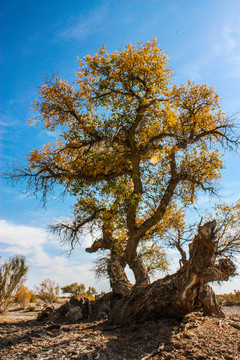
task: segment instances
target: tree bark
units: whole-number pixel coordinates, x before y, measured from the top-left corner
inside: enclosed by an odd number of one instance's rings
[[[132,271],[133,271],[135,279],[135,285],[138,286],[144,284],[149,284],[150,282],[150,278],[147,270],[140,256],[136,254],[134,258],[127,261],[128,264]]]
[[[107,267],[109,277],[110,281],[110,285],[112,289],[113,293],[125,296],[129,295],[132,289],[132,285],[128,280],[128,279],[124,270],[124,265],[118,255],[113,251],[112,250],[111,255],[111,256],[108,262]]]
[[[103,237],[94,241],[90,248],[86,248],[86,252],[92,253],[97,251],[100,249],[106,249],[110,250],[110,257],[107,261],[107,270],[110,282],[110,285],[114,294],[119,295],[125,296],[129,295],[132,289],[132,285],[129,281],[126,274],[124,269],[127,263],[119,255],[115,247],[113,238],[110,230],[103,226],[102,231]]]
[[[198,232],[189,246],[189,259],[184,266],[179,269],[175,274],[169,275],[150,284],[144,284],[133,287],[127,279],[124,269],[125,264],[120,256],[112,250],[108,265],[108,271],[113,292],[105,294],[91,303],[87,300],[81,301],[76,305],[82,309],[83,318],[99,319],[104,315],[108,315],[108,322],[115,324],[131,324],[137,322],[166,317],[182,318],[185,315],[194,311],[200,311],[207,315],[216,315],[220,317],[225,317],[218,304],[214,292],[207,282],[228,280],[230,276],[234,275],[236,270],[235,266],[230,259],[220,259],[215,263],[216,241],[216,222],[212,221],[198,227]],[[63,315],[62,307],[56,311],[54,316]]]
[[[171,317],[180,318],[193,311],[202,311],[207,315],[213,314],[218,316],[223,317],[224,315],[216,301],[215,294],[211,288],[207,283],[210,281],[216,281],[227,280],[235,271],[235,267],[231,260],[226,260],[220,259],[217,265],[214,266],[216,246],[215,241],[216,235],[215,231],[216,225],[216,221],[211,221],[198,228],[198,232],[190,245],[189,258],[187,263],[173,275],[168,275],[164,278],[156,281],[154,283],[135,287],[127,297],[124,297],[117,302],[109,314],[109,321],[113,323],[128,324],[163,317]]]

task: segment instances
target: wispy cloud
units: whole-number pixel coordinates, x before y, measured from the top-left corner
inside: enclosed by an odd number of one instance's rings
[[[3,114],[2,112],[0,122],[0,128],[1,126],[4,127],[12,127],[16,126],[16,119],[13,119],[13,117],[8,115],[9,114]]]
[[[222,31],[219,42],[216,45],[213,51],[215,56],[222,57],[229,64],[227,68],[227,73],[228,77],[239,78],[240,76],[240,27],[229,26],[225,26]]]
[[[191,56],[190,60],[183,65],[180,71],[187,77],[197,81],[202,78],[204,73],[205,75],[210,71],[207,69],[215,69],[224,68],[224,72],[221,73],[221,76],[238,78],[240,75],[240,68],[239,64],[240,60],[240,28],[232,25],[225,25],[220,30],[216,37],[216,31],[204,37],[205,41],[204,43],[199,42],[199,48],[202,48],[202,53],[195,56]],[[185,50],[189,51],[189,47]],[[186,57],[186,52],[183,56]]]
[[[0,233],[1,243],[3,244],[20,247],[18,249],[27,249],[31,252],[31,249],[43,244],[47,242],[47,236],[45,232],[41,228],[37,228],[21,225],[17,225],[10,223],[5,220],[0,220]]]
[[[80,16],[75,22],[75,23],[66,29],[61,32],[60,32],[59,36],[64,39],[67,40],[80,40],[86,38],[88,35],[94,33],[92,32],[100,31],[104,20],[107,14],[107,7],[108,6],[104,5],[99,8],[94,10],[90,15],[85,18],[84,16]]]
[[[223,27],[222,32],[219,39],[220,40],[216,45],[215,49],[214,50],[218,53],[223,51],[225,52],[234,54],[236,50],[239,54],[240,52],[240,47],[239,49],[240,41],[240,28],[235,26],[236,27],[230,26],[227,26]]]

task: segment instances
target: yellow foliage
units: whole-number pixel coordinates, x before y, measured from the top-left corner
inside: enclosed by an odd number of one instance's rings
[[[35,101],[33,108],[38,111],[48,131],[58,131],[59,135],[55,142],[44,145],[40,151],[36,149],[28,156],[29,172],[37,177],[37,190],[48,187],[52,189],[54,181],[64,186],[73,195],[78,196],[74,213],[77,222],[81,223],[83,217],[97,213],[98,226],[104,225],[119,245],[119,251],[124,251],[130,232],[153,223],[145,232],[143,236],[150,236],[157,228],[160,232],[170,224],[183,221],[184,215],[178,208],[194,203],[199,192],[210,190],[215,182],[219,180],[223,166],[223,156],[217,148],[226,137],[226,116],[220,107],[219,97],[213,88],[206,85],[199,85],[189,81],[178,86],[173,82],[171,69],[167,65],[168,58],[153,36],[152,40],[136,46],[129,44],[120,52],[107,53],[105,45],[93,56],[88,55],[79,60],[79,68],[76,81],[72,84],[56,77],[42,86],[39,93],[39,99]],[[150,217],[153,221],[146,222]]]
[[[33,291],[28,289],[29,288],[23,285],[22,285],[18,291],[18,292],[15,297],[16,302],[20,305],[20,307],[24,309],[28,306],[30,302],[32,302],[35,298]]]

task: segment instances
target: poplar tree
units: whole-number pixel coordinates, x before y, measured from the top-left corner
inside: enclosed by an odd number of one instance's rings
[[[190,80],[185,84],[176,85],[170,68],[167,64],[168,58],[155,39],[152,40],[136,46],[129,44],[121,51],[108,53],[104,45],[96,55],[79,59],[79,68],[75,82],[71,84],[57,77],[47,80],[41,88],[33,107],[38,115],[32,122],[43,123],[47,131],[59,135],[56,140],[32,151],[27,157],[28,166],[14,168],[9,176],[14,180],[28,180],[28,190],[36,195],[40,193],[45,203],[48,195],[58,185],[62,185],[63,191],[77,198],[72,218],[52,225],[51,229],[73,248],[81,239],[82,233],[87,231],[101,233],[86,251],[95,252],[101,250],[109,252],[107,269],[113,293],[128,297],[134,290],[150,283],[149,272],[139,251],[142,246],[161,246],[169,230],[183,229],[186,221],[185,210],[195,204],[197,197],[203,193],[215,194],[217,182],[224,167],[222,150],[231,149],[238,146],[238,139],[232,118],[222,111],[218,94],[212,86],[196,84]],[[210,293],[204,286],[210,280],[203,270],[196,270],[196,258],[207,255],[201,251],[210,246],[204,268],[215,266],[218,258],[213,246],[218,228],[216,221],[212,221],[200,226],[192,244],[189,259],[185,256],[181,275],[186,280],[178,282],[179,294],[179,305],[185,312],[194,307],[194,301],[203,297],[203,292]],[[239,219],[234,219],[238,223],[232,243],[235,252],[239,247]],[[135,279],[135,288],[129,281],[125,272],[126,264],[132,269]],[[198,287],[198,291],[188,294],[191,304],[186,305],[186,292]],[[181,251],[181,240],[170,243]],[[167,289],[162,292],[163,302],[167,300]],[[235,273],[231,264],[226,262],[231,270],[229,276]],[[219,244],[226,240],[224,231]],[[169,304],[169,313],[176,312],[173,308]],[[234,208],[239,211],[239,202]],[[169,292],[169,299],[173,300]]]

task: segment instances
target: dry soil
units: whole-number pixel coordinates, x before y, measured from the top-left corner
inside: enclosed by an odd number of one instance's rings
[[[226,319],[220,319],[213,317],[204,317],[199,313],[193,313],[189,315],[181,322],[170,319],[165,319],[138,324],[130,327],[108,326],[105,321],[91,322],[80,322],[76,324],[66,324],[57,325],[50,323],[36,321],[37,311],[31,312],[20,310],[12,310],[5,316],[0,316],[0,360],[19,359],[29,360],[34,359],[69,359],[90,360],[94,359],[105,360],[139,360],[182,359],[217,360],[240,359],[240,307],[225,307]]]

